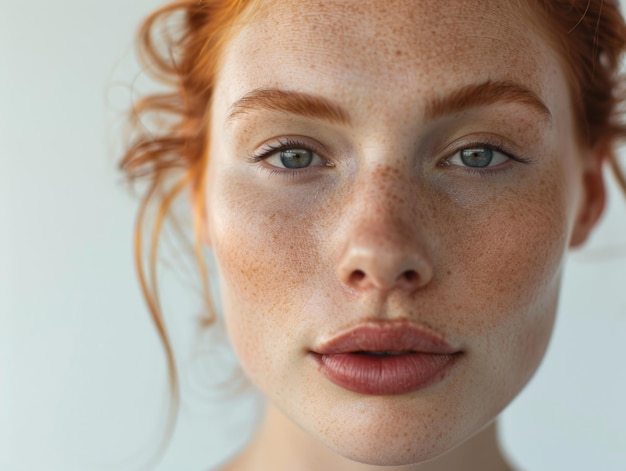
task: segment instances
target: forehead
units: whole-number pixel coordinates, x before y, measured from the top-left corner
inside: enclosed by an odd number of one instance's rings
[[[315,2],[305,0],[263,1],[227,45],[219,76],[225,78],[221,92],[231,102],[251,89],[273,87],[316,92],[344,101],[367,96],[374,102],[392,103],[402,93],[418,96],[488,80],[510,80],[522,83],[549,101],[551,76],[560,74],[555,56],[533,26],[519,0],[414,0],[327,0]]]

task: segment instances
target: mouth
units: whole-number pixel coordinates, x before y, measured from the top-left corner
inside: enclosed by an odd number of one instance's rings
[[[354,354],[359,355],[364,355],[368,356],[381,357],[381,358],[390,356],[407,355],[405,354],[415,353],[413,352],[408,351],[396,352],[391,351],[389,352],[373,352],[363,351],[359,351],[357,352],[353,352]]]
[[[341,333],[316,347],[310,353],[318,365],[319,372],[335,385],[352,392],[368,395],[397,395],[411,393],[428,387],[443,380],[457,363],[463,352],[446,342],[442,336],[425,328],[406,322],[366,323]]]

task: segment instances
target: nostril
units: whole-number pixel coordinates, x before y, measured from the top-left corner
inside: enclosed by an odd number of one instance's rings
[[[362,250],[357,246],[347,253],[337,268],[337,274],[341,282],[351,288],[362,290],[377,289],[386,292],[395,289],[412,291],[420,288],[429,283],[432,277],[432,267],[426,258],[416,253],[411,253],[407,250],[380,253],[374,250]]]
[[[365,272],[359,269],[357,269],[352,272],[350,276],[350,282],[353,284],[359,284],[366,276]]]
[[[420,281],[420,276],[416,270],[406,270],[399,275],[396,279],[396,283],[403,285],[411,286],[416,284]],[[349,283],[354,286],[362,285],[369,277],[367,273],[361,269],[357,269],[352,271],[349,278]],[[378,280],[377,286],[382,287],[387,287],[386,283]],[[388,288],[393,287],[394,283],[391,283]]]

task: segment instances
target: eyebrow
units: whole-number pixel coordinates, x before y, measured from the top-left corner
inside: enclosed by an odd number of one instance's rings
[[[426,107],[425,115],[427,120],[433,120],[443,116],[450,115],[471,108],[503,102],[520,103],[533,108],[547,120],[552,122],[552,116],[548,107],[533,91],[521,85],[507,81],[488,81],[482,83],[465,86],[444,96],[433,99]]]
[[[263,88],[250,91],[232,104],[225,123],[230,124],[241,116],[253,111],[267,110],[283,112],[313,118],[323,119],[338,124],[349,125],[351,121],[349,113],[342,107],[323,97],[308,93],[272,88]],[[468,85],[443,96],[432,99],[427,103],[425,110],[425,116],[427,120],[433,120],[472,108],[503,102],[521,103],[533,108],[547,120],[552,122],[552,116],[548,108],[540,98],[531,90],[521,85],[507,81],[488,81],[482,83]]]
[[[348,112],[338,105],[322,97],[306,93],[272,88],[273,89],[256,89],[246,94],[232,105],[227,120],[228,124],[237,118],[251,111],[262,110],[267,110],[283,112],[314,118],[323,119],[334,123],[346,125],[350,123],[350,117]]]

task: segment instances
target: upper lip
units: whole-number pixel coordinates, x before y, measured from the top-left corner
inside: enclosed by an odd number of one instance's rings
[[[433,354],[452,354],[457,353],[461,350],[454,347],[447,342],[441,334],[423,326],[402,320],[403,321],[365,322],[338,333],[328,340],[322,342],[314,348],[313,352],[323,355],[329,355],[345,353],[366,352],[415,352]]]

